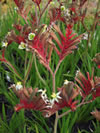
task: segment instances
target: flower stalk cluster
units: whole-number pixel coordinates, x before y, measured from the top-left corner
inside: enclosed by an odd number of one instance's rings
[[[18,9],[18,13],[23,19],[25,22],[24,26],[18,23],[13,25],[13,30],[7,35],[2,43],[2,47],[0,59],[1,62],[6,64],[11,68],[18,78],[18,82],[10,86],[9,88],[12,88],[15,93],[20,100],[20,102],[14,107],[15,111],[18,111],[22,109],[30,109],[42,112],[43,117],[49,117],[54,114],[56,114],[55,119],[54,129],[54,133],[57,133],[58,120],[69,113],[69,112],[74,111],[79,107],[86,104],[93,102],[95,98],[100,97],[100,77],[94,76],[93,72],[90,77],[89,71],[86,78],[80,71],[75,77],[75,82],[65,80],[61,87],[56,87],[56,75],[58,71],[61,64],[68,55],[73,54],[75,50],[77,51],[79,43],[84,39],[88,41],[89,37],[88,33],[92,32],[85,27],[84,21],[86,14],[86,9],[81,10],[88,0],[80,0],[79,3],[75,0],[72,0],[71,4],[67,3],[68,7],[66,8],[64,3],[59,0],[57,1],[58,7],[55,7],[54,0],[47,0],[46,4],[43,9],[41,6],[42,0],[31,0],[32,4],[26,5],[26,1],[20,0],[14,0],[15,3]],[[33,60],[35,65],[36,71],[39,78],[43,83],[45,88],[46,84],[47,84],[40,74],[37,66],[36,59],[42,64],[52,77],[52,90],[51,97],[46,94],[47,89],[39,89],[38,87],[34,89],[32,87],[26,88],[28,78],[31,72]],[[25,59],[25,69],[24,78],[22,78],[12,64],[6,59],[5,54],[6,50],[9,46],[13,44],[14,41],[18,46],[17,49],[25,51],[27,55],[30,54],[32,55],[28,62],[26,55]],[[73,31],[74,25],[79,23],[80,21],[87,32],[79,35]],[[55,51],[59,59],[57,65],[53,71],[51,66],[52,62],[52,56]],[[47,9],[50,20],[49,24],[43,24],[41,19],[44,14]],[[100,52],[92,59],[97,65],[100,69]],[[95,16],[96,21],[93,25],[93,31],[98,23],[99,15],[98,9]],[[65,27],[65,36],[62,32],[58,23],[64,23]],[[62,110],[64,108],[69,108],[68,111],[59,115],[59,110]],[[82,98],[82,102],[77,101],[76,98],[80,95]],[[31,12],[31,7],[35,6],[34,10],[35,14],[34,16]],[[92,96],[90,101],[86,101],[86,96]],[[29,65],[26,67],[27,61]],[[93,71],[94,73],[94,68]]]

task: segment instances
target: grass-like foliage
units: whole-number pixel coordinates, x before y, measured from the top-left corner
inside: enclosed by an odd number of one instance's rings
[[[95,8],[91,14],[89,7],[92,3],[88,0],[72,0],[68,1],[58,0],[49,0],[45,1],[39,0],[29,0],[27,3],[27,0],[14,0],[14,2],[5,15],[0,14],[0,108],[1,106],[0,115],[0,133],[80,133],[85,132],[87,133],[92,132],[97,133],[100,129],[100,112],[98,111],[100,108],[100,48],[99,44],[100,40],[100,1],[98,0],[95,4]]]

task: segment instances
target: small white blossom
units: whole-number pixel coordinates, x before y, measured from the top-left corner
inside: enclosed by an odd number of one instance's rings
[[[57,102],[59,102],[59,100],[57,100],[62,98],[59,96],[61,92],[60,91],[57,93],[52,93],[51,97],[54,99],[51,99],[51,103],[54,104],[55,100]]]
[[[35,33],[29,33],[28,38],[29,40],[33,40],[35,36]]]
[[[17,82],[17,84],[15,86],[16,90],[19,90],[23,88],[22,84],[20,83],[22,82]]]
[[[65,11],[65,6],[61,6],[61,11]]]
[[[42,34],[43,33],[47,30],[47,26],[46,24],[43,28]]]
[[[40,90],[37,91],[41,93],[41,96],[44,101],[47,99],[46,89],[42,90],[41,88]]]
[[[68,80],[64,80],[64,85],[66,85],[70,82]]]
[[[9,83],[11,80],[9,75],[7,73],[6,78]]]
[[[8,42],[2,42],[2,47],[7,47],[8,46]]]
[[[51,1],[50,4],[51,5],[53,5],[54,7],[55,3],[56,2]]]
[[[86,32],[83,37],[84,40],[88,40],[88,34]]]
[[[77,77],[80,71],[81,70],[77,70],[76,73],[76,77]]]
[[[65,16],[70,16],[70,12],[69,9],[66,9],[64,12]]]
[[[18,48],[21,49],[25,49],[27,45],[26,43],[22,42],[21,42]]]

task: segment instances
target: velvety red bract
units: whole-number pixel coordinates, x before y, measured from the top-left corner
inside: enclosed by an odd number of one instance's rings
[[[32,101],[30,102],[27,100],[25,100],[21,99],[19,105],[18,103],[15,107],[15,111],[20,111],[22,109],[31,109],[40,111],[45,107],[41,104],[40,106],[39,103],[41,101],[39,101],[36,103]]]
[[[5,49],[3,49],[2,52],[2,58],[0,58],[1,63],[2,62],[5,62],[6,64],[7,61],[4,56],[5,56]]]
[[[16,94],[19,98],[20,99],[20,103],[18,104],[14,107],[15,111],[20,111],[22,109],[28,109],[37,110],[43,112],[45,109],[47,105],[41,96],[41,93],[38,93],[38,89],[36,87],[34,90],[31,88],[27,88],[27,90],[22,88],[21,90],[16,90],[16,88],[12,86],[13,89]]]
[[[44,116],[49,117],[55,113],[57,111],[61,110],[63,108],[67,108],[65,107],[70,108],[72,109],[70,110],[74,111],[76,108],[76,103],[77,105],[78,101],[73,101],[75,98],[76,97],[79,95],[79,91],[74,89],[73,86],[74,86],[73,82],[69,82],[65,87],[65,85],[61,87],[63,88],[58,88],[58,91],[62,92],[60,94],[61,99],[58,99],[59,102],[57,102],[55,101],[53,106],[52,107],[52,108],[45,109],[43,113]]]
[[[76,79],[76,80],[79,84],[81,87],[83,91],[81,91],[83,98],[84,98],[89,95],[92,94],[93,99],[95,99],[95,98],[100,96],[100,84],[99,86],[100,82],[100,77],[94,77],[94,80],[93,77],[93,72],[91,78],[88,71],[87,74],[87,78],[80,72],[79,72],[75,79]]]
[[[20,5],[19,0],[14,0],[15,4],[19,7]]]
[[[100,65],[98,65],[99,70],[100,69]]]
[[[66,31],[66,36],[63,35],[59,28],[59,26],[58,28],[55,24],[54,27],[59,34],[61,39],[61,43],[53,32],[52,35],[52,36],[56,41],[60,49],[60,51],[56,46],[55,49],[56,51],[59,56],[60,60],[62,60],[68,55],[72,53],[74,49],[77,49],[77,46],[80,41],[82,37],[82,35],[81,35],[77,37],[75,37],[76,35],[76,33],[72,33],[73,31],[72,30],[72,26],[70,25],[67,26]]]

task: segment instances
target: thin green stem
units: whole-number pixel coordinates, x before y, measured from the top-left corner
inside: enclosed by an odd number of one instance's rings
[[[62,61],[61,59],[58,63],[54,73],[56,75],[57,72]]]
[[[57,110],[56,115],[54,127],[54,133],[57,133],[57,128],[59,117],[58,116],[58,112]]]
[[[28,77],[31,70],[32,65],[33,61],[34,54],[33,52],[32,56],[29,61],[28,69],[26,74],[25,75],[24,82],[23,80],[23,84],[25,87],[25,83]]]
[[[34,61],[37,74],[40,80],[41,80],[44,85],[46,85],[46,82],[44,80],[41,76],[38,70],[38,67],[37,66],[35,54],[34,55]]]
[[[53,84],[53,91],[55,94],[55,74],[54,72],[52,76]]]
[[[6,65],[10,66],[13,70],[14,72],[21,81],[23,81],[21,77],[18,73],[16,69],[14,67],[10,62],[6,60],[5,66]]]
[[[25,63],[24,63],[24,69],[25,69],[25,72],[26,72],[26,66],[27,66],[27,57],[28,57],[28,52],[26,51],[26,53],[25,53]],[[26,74],[26,73],[25,73]],[[25,75],[24,76],[25,76]]]
[[[39,21],[37,8],[37,5],[35,3],[35,12],[37,25],[38,27]]]

